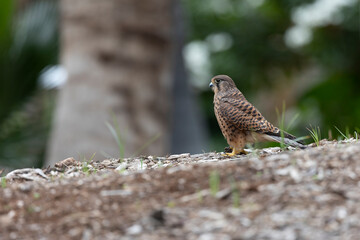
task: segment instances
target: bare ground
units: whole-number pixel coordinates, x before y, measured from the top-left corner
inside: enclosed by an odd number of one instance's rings
[[[230,239],[360,239],[360,141],[351,140],[332,142],[322,141],[319,147],[310,147],[304,150],[288,150],[282,151],[278,148],[263,149],[247,155],[234,158],[227,158],[218,153],[172,155],[167,157],[148,157],[129,159],[109,159],[99,162],[82,163],[70,158],[58,163],[54,168],[42,169],[21,169],[10,173],[1,181],[0,196],[0,239],[163,239],[199,239],[203,240]]]

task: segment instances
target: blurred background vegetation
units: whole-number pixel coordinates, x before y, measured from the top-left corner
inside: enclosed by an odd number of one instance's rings
[[[47,138],[50,127],[54,95],[51,90],[45,90],[40,84],[40,75],[47,67],[57,63],[58,59],[58,22],[57,5],[55,1],[0,1],[0,8],[0,166],[7,166],[14,168],[29,166],[41,166],[44,156]]]
[[[226,74],[232,77],[241,91],[270,121],[278,126],[276,108],[281,113],[285,103],[286,130],[298,136],[310,135],[307,128],[319,126],[323,138],[337,138],[342,135],[333,127],[335,126],[348,135],[353,135],[355,131],[360,131],[360,23],[359,4],[357,0],[221,0],[183,0],[184,20],[187,31],[187,38],[183,53],[193,88],[198,92],[199,100],[208,123],[211,143],[208,149],[221,151],[226,145],[215,119],[212,103],[213,93],[207,88],[212,75]],[[45,84],[42,80],[53,71],[58,62],[59,44],[58,26],[59,22],[57,1],[21,0],[0,2],[0,169],[6,166],[10,168],[42,166],[50,126],[56,92],[49,83]]]
[[[310,135],[307,128],[320,127],[323,138],[337,138],[341,135],[333,126],[337,127],[344,133],[352,134],[360,130],[360,27],[359,2],[354,0],[248,0],[200,1],[184,0],[185,4],[189,31],[185,55],[194,84],[200,89],[201,99],[209,122],[213,146],[210,148],[220,150],[224,143],[212,112],[212,93],[206,90],[210,77],[219,74],[226,74],[232,77],[243,94],[274,124],[278,124],[276,110],[281,112],[285,103],[285,129],[298,136]],[[292,126],[286,126],[289,122],[293,122]]]

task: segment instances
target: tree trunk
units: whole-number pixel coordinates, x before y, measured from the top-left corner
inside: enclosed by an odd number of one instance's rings
[[[57,109],[55,115],[52,138],[50,144],[47,164],[52,164],[69,156],[89,158],[96,151],[95,159],[102,159],[107,156],[119,157],[119,149],[114,137],[105,123],[109,122],[115,129],[114,117],[118,123],[121,137],[124,147],[126,156],[132,155],[145,147],[141,154],[160,155],[168,153],[170,148],[170,95],[172,84],[172,54],[173,50],[172,39],[172,1],[166,0],[108,0],[104,1],[94,0],[61,0],[61,26],[62,46],[61,61],[68,73],[68,81],[60,92]],[[153,143],[147,145],[155,136],[161,134]]]
[[[171,142],[171,153],[182,153],[186,152],[193,153],[197,153],[208,150],[207,141],[206,123],[203,117],[202,111],[199,108],[195,98],[195,94],[193,93],[189,83],[185,69],[182,53],[186,29],[186,25],[184,19],[182,6],[179,1],[174,1],[174,40],[175,38],[174,45],[175,45],[174,52],[174,69],[173,67],[174,81],[172,95],[173,109],[172,107]]]

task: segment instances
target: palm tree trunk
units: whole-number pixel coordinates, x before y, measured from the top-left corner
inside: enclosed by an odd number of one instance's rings
[[[92,154],[96,152],[95,158],[104,159],[103,155],[108,156],[119,157],[118,147],[115,140],[105,122],[109,122],[114,128],[113,115],[118,123],[123,145],[127,156],[137,152],[151,139],[160,134],[158,139],[143,150],[142,154],[161,155],[169,153],[170,125],[170,95],[172,84],[172,54],[173,50],[172,35],[172,1],[166,0],[108,0],[104,1],[94,0],[61,0],[61,62],[68,72],[68,81],[60,92],[49,149],[47,163],[51,165],[58,161],[70,156],[90,158]]]

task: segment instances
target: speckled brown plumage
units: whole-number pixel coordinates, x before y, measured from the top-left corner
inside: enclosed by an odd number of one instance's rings
[[[210,85],[214,92],[214,111],[221,130],[228,143],[233,150],[233,151],[230,155],[234,155],[244,151],[244,147],[246,143],[252,143],[260,141],[279,141],[277,137],[280,137],[280,130],[265,119],[257,109],[250,103],[246,99],[242,93],[237,89],[233,80],[229,77],[225,75],[219,75],[212,78]],[[283,133],[287,140],[293,140],[295,137],[287,133]],[[295,141],[288,141],[290,145],[302,146],[302,144]]]

